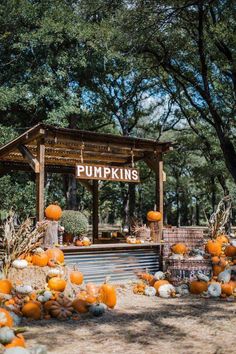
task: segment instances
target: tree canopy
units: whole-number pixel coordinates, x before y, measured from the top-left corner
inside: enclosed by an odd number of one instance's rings
[[[180,224],[204,223],[204,211],[211,213],[222,194],[235,193],[236,171],[236,121],[235,117],[236,73],[236,4],[231,0],[191,1],[105,0],[88,1],[54,0],[46,1],[8,0],[0,5],[0,122],[0,145],[40,121],[60,126],[169,140],[175,141],[175,150],[165,158],[165,168],[167,179],[165,197],[166,223]],[[135,188],[121,184],[102,183],[100,195],[101,202],[100,213],[102,219],[111,222],[127,218],[127,214],[143,216],[154,204],[153,176],[145,166],[140,166],[144,183]],[[34,188],[33,175],[26,184],[24,174],[17,176],[3,176],[0,180],[0,197],[3,202],[0,209],[9,209],[13,204],[22,214],[33,214]],[[64,206],[90,210],[91,201],[82,186],[76,186],[74,178],[49,175],[47,185],[47,202],[57,197]],[[108,194],[116,201],[115,206],[108,201]]]

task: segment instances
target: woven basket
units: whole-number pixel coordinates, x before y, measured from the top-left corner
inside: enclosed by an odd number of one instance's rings
[[[167,270],[169,274],[169,279],[172,284],[177,285],[184,282],[185,281],[189,281],[196,280],[197,278],[197,273],[200,272],[210,277],[211,279],[212,271],[212,265],[211,260],[202,260],[186,259],[182,260],[168,259],[166,263],[167,267]]]

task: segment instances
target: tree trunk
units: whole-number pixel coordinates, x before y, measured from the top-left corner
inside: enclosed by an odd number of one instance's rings
[[[216,204],[216,191],[215,178],[213,177],[211,177],[211,201],[212,209],[212,213],[214,213]]]
[[[78,210],[77,191],[77,182],[75,176],[71,174],[64,176],[64,191],[66,199],[66,206],[68,210]]]
[[[128,209],[129,223],[133,219],[135,215],[136,203],[136,185],[133,183],[129,183],[128,187],[129,193],[129,211]]]
[[[199,201],[200,200],[196,199],[196,225],[199,226],[200,224],[200,210]]]

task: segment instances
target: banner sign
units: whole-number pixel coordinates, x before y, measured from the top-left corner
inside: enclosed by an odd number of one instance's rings
[[[76,165],[76,178],[81,179],[101,180],[118,181],[137,183],[140,183],[139,172],[137,169],[133,168],[125,167],[111,166],[97,165],[93,165],[82,163]]]

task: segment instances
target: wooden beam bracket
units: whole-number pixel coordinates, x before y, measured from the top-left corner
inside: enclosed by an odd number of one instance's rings
[[[39,173],[40,171],[40,164],[38,160],[33,156],[31,152],[26,146],[21,144],[21,145],[18,146],[18,150],[20,151],[22,155],[27,161],[34,171],[35,173]]]

